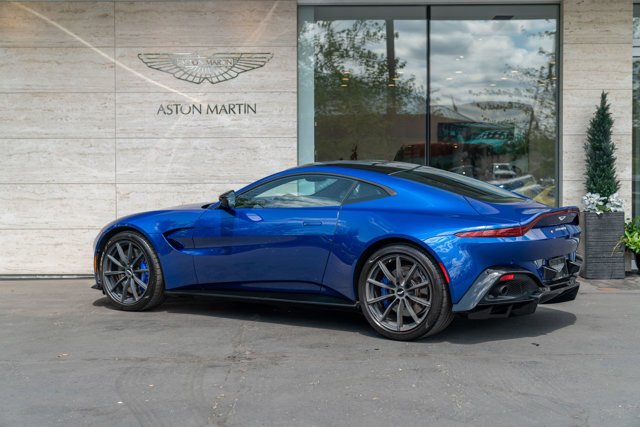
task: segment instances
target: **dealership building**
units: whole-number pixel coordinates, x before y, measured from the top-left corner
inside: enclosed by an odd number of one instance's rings
[[[627,215],[640,214],[636,130],[640,82],[640,18],[640,9],[629,0],[569,0],[558,2],[338,0],[211,0],[207,1],[25,1],[0,3],[0,152],[0,276],[89,274],[92,270],[92,241],[104,225],[122,215],[186,203],[213,201],[225,190],[236,189],[268,174],[300,164],[337,159],[385,159],[429,165],[495,183],[550,205],[579,205],[584,192],[584,145],[587,127],[603,91],[607,92],[614,120],[613,139],[617,147],[617,171]]]

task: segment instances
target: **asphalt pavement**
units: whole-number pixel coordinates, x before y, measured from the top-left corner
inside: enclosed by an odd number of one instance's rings
[[[475,321],[457,318],[446,331],[434,337],[408,343],[390,341],[376,335],[360,314],[301,307],[292,308],[204,299],[173,298],[154,311],[141,313],[115,311],[100,292],[91,289],[89,280],[0,281],[0,426],[204,426],[387,426],[391,425],[452,426],[529,426],[640,426],[640,279],[632,276],[623,281],[584,282],[576,302],[541,306],[535,314],[516,318]]]

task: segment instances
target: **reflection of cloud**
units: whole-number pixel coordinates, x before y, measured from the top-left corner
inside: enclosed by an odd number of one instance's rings
[[[398,35],[395,41],[395,49],[396,57],[402,61],[406,61],[406,66],[404,67],[405,77],[409,76],[413,76],[417,87],[427,87],[426,75],[427,65],[427,54],[426,33],[427,27],[425,19],[418,21],[395,21],[395,30]]]
[[[439,32],[439,26],[432,24],[431,33],[431,55],[443,55],[455,57],[462,55],[466,57],[469,53],[469,50],[473,41],[473,35],[460,32],[447,34]]]
[[[533,94],[538,84],[537,79],[540,68],[548,66],[549,58],[538,51],[555,52],[555,36],[543,32],[556,32],[556,20],[516,20],[512,21],[432,21],[431,26],[431,89],[440,99],[440,103],[452,98],[459,104],[488,101],[507,101],[531,104]]]

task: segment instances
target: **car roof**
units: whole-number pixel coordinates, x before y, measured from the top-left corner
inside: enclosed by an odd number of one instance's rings
[[[321,166],[338,167],[356,170],[362,170],[381,173],[386,175],[390,175],[397,172],[411,170],[420,167],[421,165],[410,163],[392,161],[378,160],[360,160],[350,160],[348,161],[337,161],[317,162],[301,166],[300,168],[315,167]]]
[[[312,163],[292,168],[264,178],[241,189],[236,193],[242,193],[272,180],[290,175],[323,174],[338,175],[370,183],[385,188],[389,194],[404,192],[408,194],[416,194],[416,190],[421,193],[428,188],[428,192],[435,191],[441,194],[449,194],[459,200],[464,194],[459,191],[451,190],[451,186],[445,178],[453,179],[453,177],[458,177],[455,182],[470,178],[432,167],[409,163],[379,160],[369,160],[363,161],[349,160],[347,161],[333,161]],[[507,192],[499,187],[490,186],[492,190]],[[419,179],[426,174],[430,176]]]

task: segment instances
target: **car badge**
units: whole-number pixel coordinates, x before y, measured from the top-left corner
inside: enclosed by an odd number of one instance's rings
[[[200,84],[205,81],[215,84],[236,78],[239,74],[262,67],[273,57],[273,53],[216,53],[208,56],[197,53],[139,53],[138,58],[150,68],[171,74],[178,79],[196,84]]]
[[[560,216],[557,218],[561,221],[562,221],[567,217],[565,216]]]

